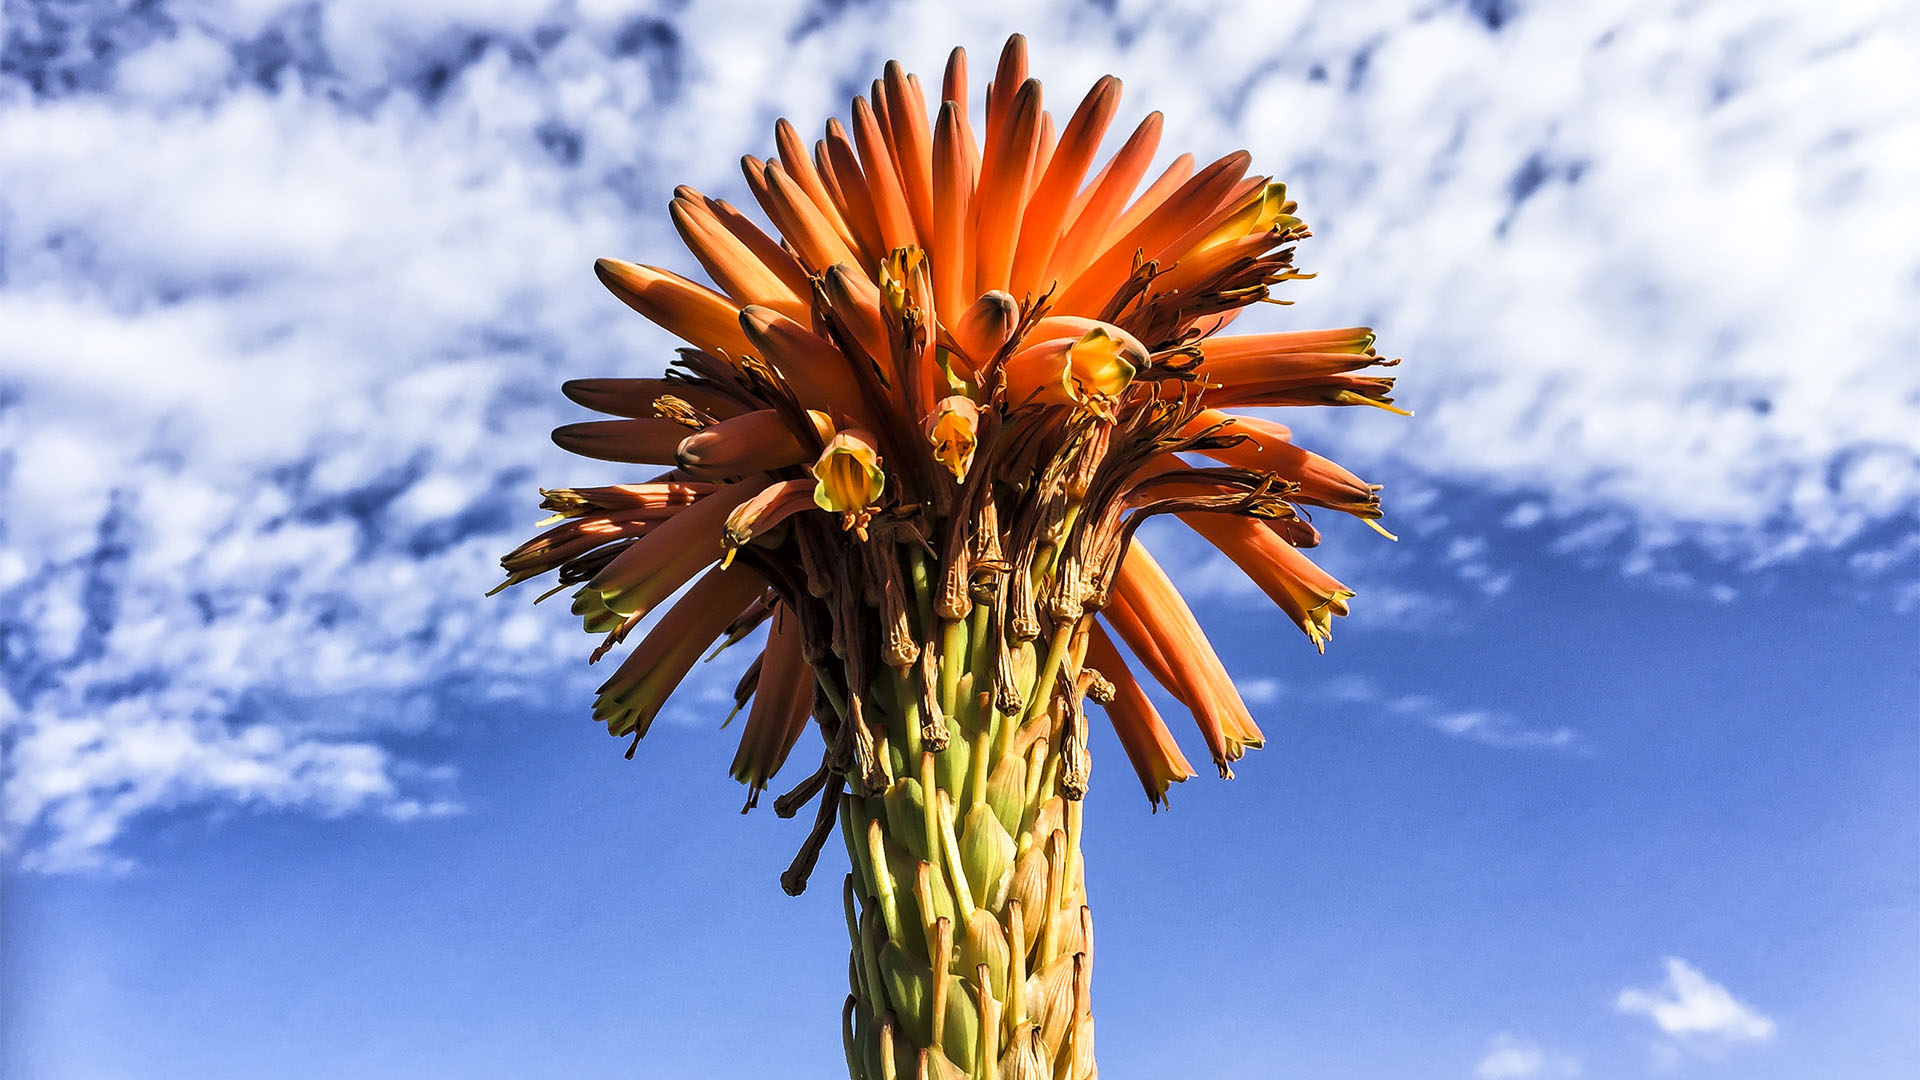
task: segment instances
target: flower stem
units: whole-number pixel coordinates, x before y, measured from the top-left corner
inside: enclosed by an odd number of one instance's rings
[[[1063,669],[1074,662],[1072,622],[1050,636],[1044,658],[1021,683],[1026,705],[1016,717],[995,709],[991,692],[998,633],[990,597],[980,597],[968,617],[937,624],[937,702],[953,720],[953,738],[943,751],[916,739],[921,716],[909,679],[889,671],[886,694],[865,694],[877,737],[915,749],[908,771],[885,790],[843,796],[844,829],[855,868],[847,877],[847,916],[854,952],[844,1023],[852,1080],[923,1076],[939,1080],[1087,1080],[1092,1065],[1090,1011],[1084,990],[1088,968],[1080,806],[1059,791]],[[911,572],[914,586],[929,584],[921,572]]]

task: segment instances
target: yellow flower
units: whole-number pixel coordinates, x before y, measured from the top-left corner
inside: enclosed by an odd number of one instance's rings
[[[1150,360],[1144,347],[1127,332],[1107,324],[1093,323],[1076,337],[1058,337],[1023,349],[1007,360],[1005,374],[1008,401],[1016,406],[1030,402],[1052,405],[1071,404],[1110,417],[1115,401]]]
[[[843,528],[850,530],[863,526],[870,514],[870,509],[885,490],[886,479],[872,433],[858,429],[849,429],[836,434],[830,439],[812,467],[816,483],[813,493],[814,503],[821,509],[842,515]]]
[[[956,482],[964,480],[973,460],[976,448],[979,423],[979,407],[973,400],[963,395],[954,395],[941,400],[925,423],[926,434],[936,460],[951,473]]]

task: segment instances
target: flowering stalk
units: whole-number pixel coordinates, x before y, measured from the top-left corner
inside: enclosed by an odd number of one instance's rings
[[[594,717],[635,745],[703,650],[766,635],[733,696],[747,716],[731,768],[752,807],[812,726],[822,735],[818,767],[773,804],[783,818],[814,804],[814,828],[780,882],[798,895],[837,824],[852,863],[842,889],[852,954],[843,1020],[847,1068],[855,1080],[903,1077],[1083,1080],[1093,1077],[1092,932],[1081,855],[1082,804],[1091,779],[1087,702],[1102,706],[1153,807],[1194,773],[1143,685],[1142,672],[1191,714],[1219,775],[1265,739],[1173,583],[1134,536],[1150,516],[1175,515],[1231,559],[1322,649],[1353,593],[1301,553],[1320,542],[1307,508],[1345,511],[1380,529],[1378,487],[1293,444],[1286,426],[1222,408],[1366,404],[1394,411],[1391,379],[1358,373],[1384,363],[1365,328],[1220,337],[1237,313],[1292,278],[1293,244],[1308,235],[1282,185],[1251,175],[1243,152],[1198,169],[1184,156],[1136,197],[1162,126],[1152,113],[1096,173],[1096,152],[1118,110],[1119,81],[1102,78],[1056,132],[1017,35],[1001,55],[978,133],[968,113],[965,54],[955,49],[932,112],[918,80],[895,64],[811,152],[783,119],[773,160],[744,159],[746,178],[778,241],[729,204],[681,187],[670,206],[675,226],[718,291],[667,271],[604,259],[595,268],[611,292],[688,343],[664,378],[574,380],[563,388],[572,400],[620,419],[563,426],[554,440],[582,455],[665,470],[636,484],[543,492],[553,527],[503,558],[508,586],[555,570],[602,656],[651,624],[596,699]]]

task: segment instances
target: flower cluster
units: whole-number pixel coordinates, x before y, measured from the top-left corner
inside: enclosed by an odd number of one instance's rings
[[[814,720],[827,741],[821,770],[780,804],[787,814],[830,784],[879,794],[930,752],[965,785],[969,738],[992,731],[994,759],[1042,744],[1060,762],[1055,787],[1072,800],[1087,782],[1083,696],[1102,704],[1151,801],[1194,773],[1126,657],[1192,714],[1219,773],[1264,738],[1192,612],[1134,532],[1153,515],[1176,515],[1245,571],[1318,647],[1354,594],[1303,554],[1319,542],[1311,507],[1379,519],[1378,488],[1293,442],[1285,425],[1228,409],[1364,405],[1395,410],[1371,330],[1357,328],[1223,335],[1237,315],[1292,278],[1294,244],[1309,235],[1281,184],[1249,172],[1244,151],[1201,166],[1184,154],[1141,189],[1161,137],[1161,115],[1149,114],[1104,163],[1095,159],[1120,103],[1119,80],[1102,78],[1057,129],[1016,37],[995,72],[978,136],[968,112],[965,57],[957,49],[931,114],[920,81],[894,64],[812,148],[782,119],[773,158],[743,160],[747,185],[778,238],[732,205],[682,186],[670,204],[673,222],[714,288],[659,268],[601,259],[597,275],[618,298],[687,343],[664,377],[573,380],[563,390],[574,402],[617,418],[562,426],[554,441],[583,456],[665,469],[634,484],[543,492],[557,523],[504,558],[508,585],[556,570],[587,630],[605,635],[597,660],[679,593],[601,690],[593,713],[613,735],[639,737],[708,645],[770,628],[736,695],[748,712],[732,772],[758,794]]]

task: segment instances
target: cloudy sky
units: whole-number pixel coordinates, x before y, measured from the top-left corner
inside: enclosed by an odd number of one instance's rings
[[[815,131],[892,58],[930,75],[958,43],[985,65],[1016,29],[1057,102],[1111,71],[1125,81],[1123,116],[1166,112],[1166,155],[1247,149],[1297,197],[1315,233],[1299,262],[1317,272],[1266,325],[1376,325],[1417,416],[1289,416],[1300,438],[1382,483],[1396,546],[1351,523],[1327,522],[1326,564],[1361,593],[1324,659],[1197,549],[1159,535],[1273,741],[1228,783],[1190,781],[1157,816],[1113,764],[1089,800],[1089,886],[1101,924],[1101,1058],[1112,1076],[1907,1078],[1920,1068],[1920,208],[1920,28],[1899,2],[1326,3],[1093,0],[1084,4],[533,0],[6,0],[0,7],[0,874],[0,1071],[13,1078],[832,1075],[845,946],[836,891],[785,898],[775,882],[805,824],[739,814],[717,702],[737,671],[716,660],[629,763],[588,721],[587,645],[562,612],[483,596],[502,553],[537,520],[537,486],[620,480],[619,467],[566,459],[545,431],[577,417],[555,389],[566,376],[657,372],[670,343],[599,289],[590,262],[603,254],[685,268],[664,209],[678,182],[744,203],[737,158],[769,151],[776,116]]]

